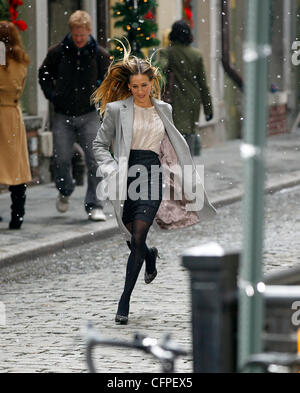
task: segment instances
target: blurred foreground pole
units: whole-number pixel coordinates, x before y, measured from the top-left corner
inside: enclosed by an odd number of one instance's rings
[[[268,57],[271,53],[269,42],[270,0],[247,0],[247,33],[244,51],[245,93],[244,140],[241,146],[241,155],[244,160],[244,169],[245,187],[243,205],[243,222],[244,240],[239,281],[239,314],[238,361],[240,368],[244,363],[249,355],[260,352],[262,348],[263,306],[263,299],[264,285],[262,281],[262,265],[264,210],[264,151],[266,135],[267,105],[267,81]]]
[[[237,368],[237,347],[236,343],[237,319],[237,307],[236,296],[239,259],[240,253],[226,250],[217,243],[209,243],[207,244],[187,249],[182,257],[182,264],[189,271],[190,275],[192,306],[192,326],[194,373],[213,373],[235,372]]]

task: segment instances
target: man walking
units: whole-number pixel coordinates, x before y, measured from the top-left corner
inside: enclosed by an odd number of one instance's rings
[[[54,169],[55,183],[59,193],[56,203],[57,210],[62,213],[66,212],[69,207],[69,198],[75,187],[75,181],[72,175],[72,166],[73,146],[75,142],[79,143],[83,149],[88,170],[88,185],[85,200],[85,209],[90,220],[97,221],[106,221],[103,211],[103,205],[96,195],[96,188],[102,179],[96,177],[97,165],[93,154],[92,145],[93,141],[96,137],[100,122],[95,108],[90,102],[90,97],[103,80],[110,62],[109,55],[104,48],[100,47],[91,34],[92,30],[91,17],[84,11],[77,11],[70,16],[69,23],[70,33],[64,38],[62,42],[50,48],[46,57],[39,70],[39,82],[46,97],[54,106],[54,115],[52,129],[53,133],[54,157]]]

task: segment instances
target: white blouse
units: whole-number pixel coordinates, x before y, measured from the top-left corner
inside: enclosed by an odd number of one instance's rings
[[[165,131],[165,127],[156,110],[154,106],[147,108],[140,107],[134,104],[134,114],[133,133],[131,149],[144,150],[151,150],[159,154],[160,150],[160,145],[164,136]]]

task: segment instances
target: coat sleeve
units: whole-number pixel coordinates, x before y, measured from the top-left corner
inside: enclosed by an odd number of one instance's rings
[[[39,83],[44,94],[46,98],[52,102],[55,94],[55,82],[57,78],[58,67],[60,54],[59,55],[60,46],[55,46],[57,47],[50,48],[46,57],[42,65],[40,66],[38,74],[39,78]]]
[[[110,105],[111,104],[107,104],[105,114],[99,130],[97,134],[96,138],[93,143],[93,149],[95,158],[99,166],[100,174],[104,177],[106,177],[118,170],[118,165],[116,161],[112,156],[110,152],[110,148],[113,140],[115,136],[116,130],[115,121],[113,111]]]
[[[206,75],[202,57],[201,55],[199,58],[198,71],[199,69],[198,79],[197,77],[200,90],[202,103],[203,103],[204,111],[205,115],[213,115],[213,109],[211,97],[209,88],[208,87],[206,79]]]
[[[159,51],[159,61],[160,67],[163,73],[165,74],[168,68],[168,51],[167,49],[163,49]]]

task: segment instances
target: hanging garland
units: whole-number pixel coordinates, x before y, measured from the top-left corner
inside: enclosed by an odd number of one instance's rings
[[[192,9],[191,2],[191,0],[184,0],[183,2],[184,20],[186,20],[189,24],[191,28],[192,30],[194,26],[194,25]]]
[[[23,5],[23,1],[21,0],[8,0],[9,2],[9,10],[11,17],[12,23],[14,23],[21,31],[25,31],[28,27],[25,21],[23,20],[18,20],[18,13],[17,8],[22,5]]]
[[[27,23],[23,20],[18,20],[19,12],[18,14],[17,8],[22,5],[23,5],[23,1],[21,0],[0,0],[0,20],[8,20],[15,24],[19,30],[24,31],[28,28]]]

